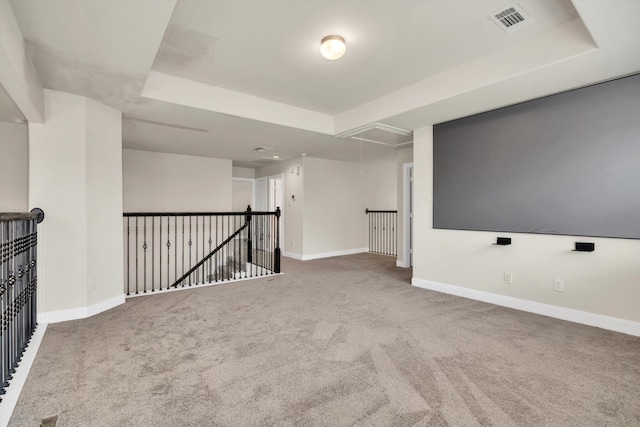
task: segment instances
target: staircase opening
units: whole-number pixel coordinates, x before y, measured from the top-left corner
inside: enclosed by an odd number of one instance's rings
[[[249,206],[245,212],[194,212],[172,213],[124,213],[125,292],[127,296],[132,296],[187,287],[215,284],[228,281],[261,277],[280,273],[280,207],[272,211],[252,211]]]

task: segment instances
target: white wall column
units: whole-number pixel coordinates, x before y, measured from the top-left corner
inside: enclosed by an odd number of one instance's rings
[[[122,146],[121,113],[87,98],[67,93],[45,90],[45,123],[29,123],[29,208],[39,207],[44,210],[46,218],[39,228],[38,285],[39,321],[46,322],[67,320],[89,316],[124,302],[123,281],[122,190]]]

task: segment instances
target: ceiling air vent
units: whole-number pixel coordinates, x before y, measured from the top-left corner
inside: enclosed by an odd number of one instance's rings
[[[512,33],[524,27],[531,25],[533,21],[524,11],[519,5],[515,4],[503,9],[499,10],[489,15],[490,19],[494,21],[497,25],[507,33]]]
[[[254,148],[254,151],[259,152],[271,151],[275,149],[274,148],[261,146],[257,146],[259,147]]]

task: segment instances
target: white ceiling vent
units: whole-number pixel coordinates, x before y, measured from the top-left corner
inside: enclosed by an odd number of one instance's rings
[[[378,123],[373,123],[375,124],[368,125],[352,130],[336,135],[337,138],[342,138],[384,145],[394,148],[398,148],[404,146],[413,142],[413,133],[410,131]]]
[[[518,4],[514,4],[506,8],[497,11],[488,16],[494,21],[497,25],[507,33],[512,33],[520,29],[533,24],[533,21]]]

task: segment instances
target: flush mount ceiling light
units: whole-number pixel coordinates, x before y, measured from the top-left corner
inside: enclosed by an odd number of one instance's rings
[[[322,38],[321,43],[320,51],[322,55],[326,58],[330,60],[334,60],[338,59],[343,56],[346,50],[346,44],[344,38],[340,36],[336,35],[329,35]]]

